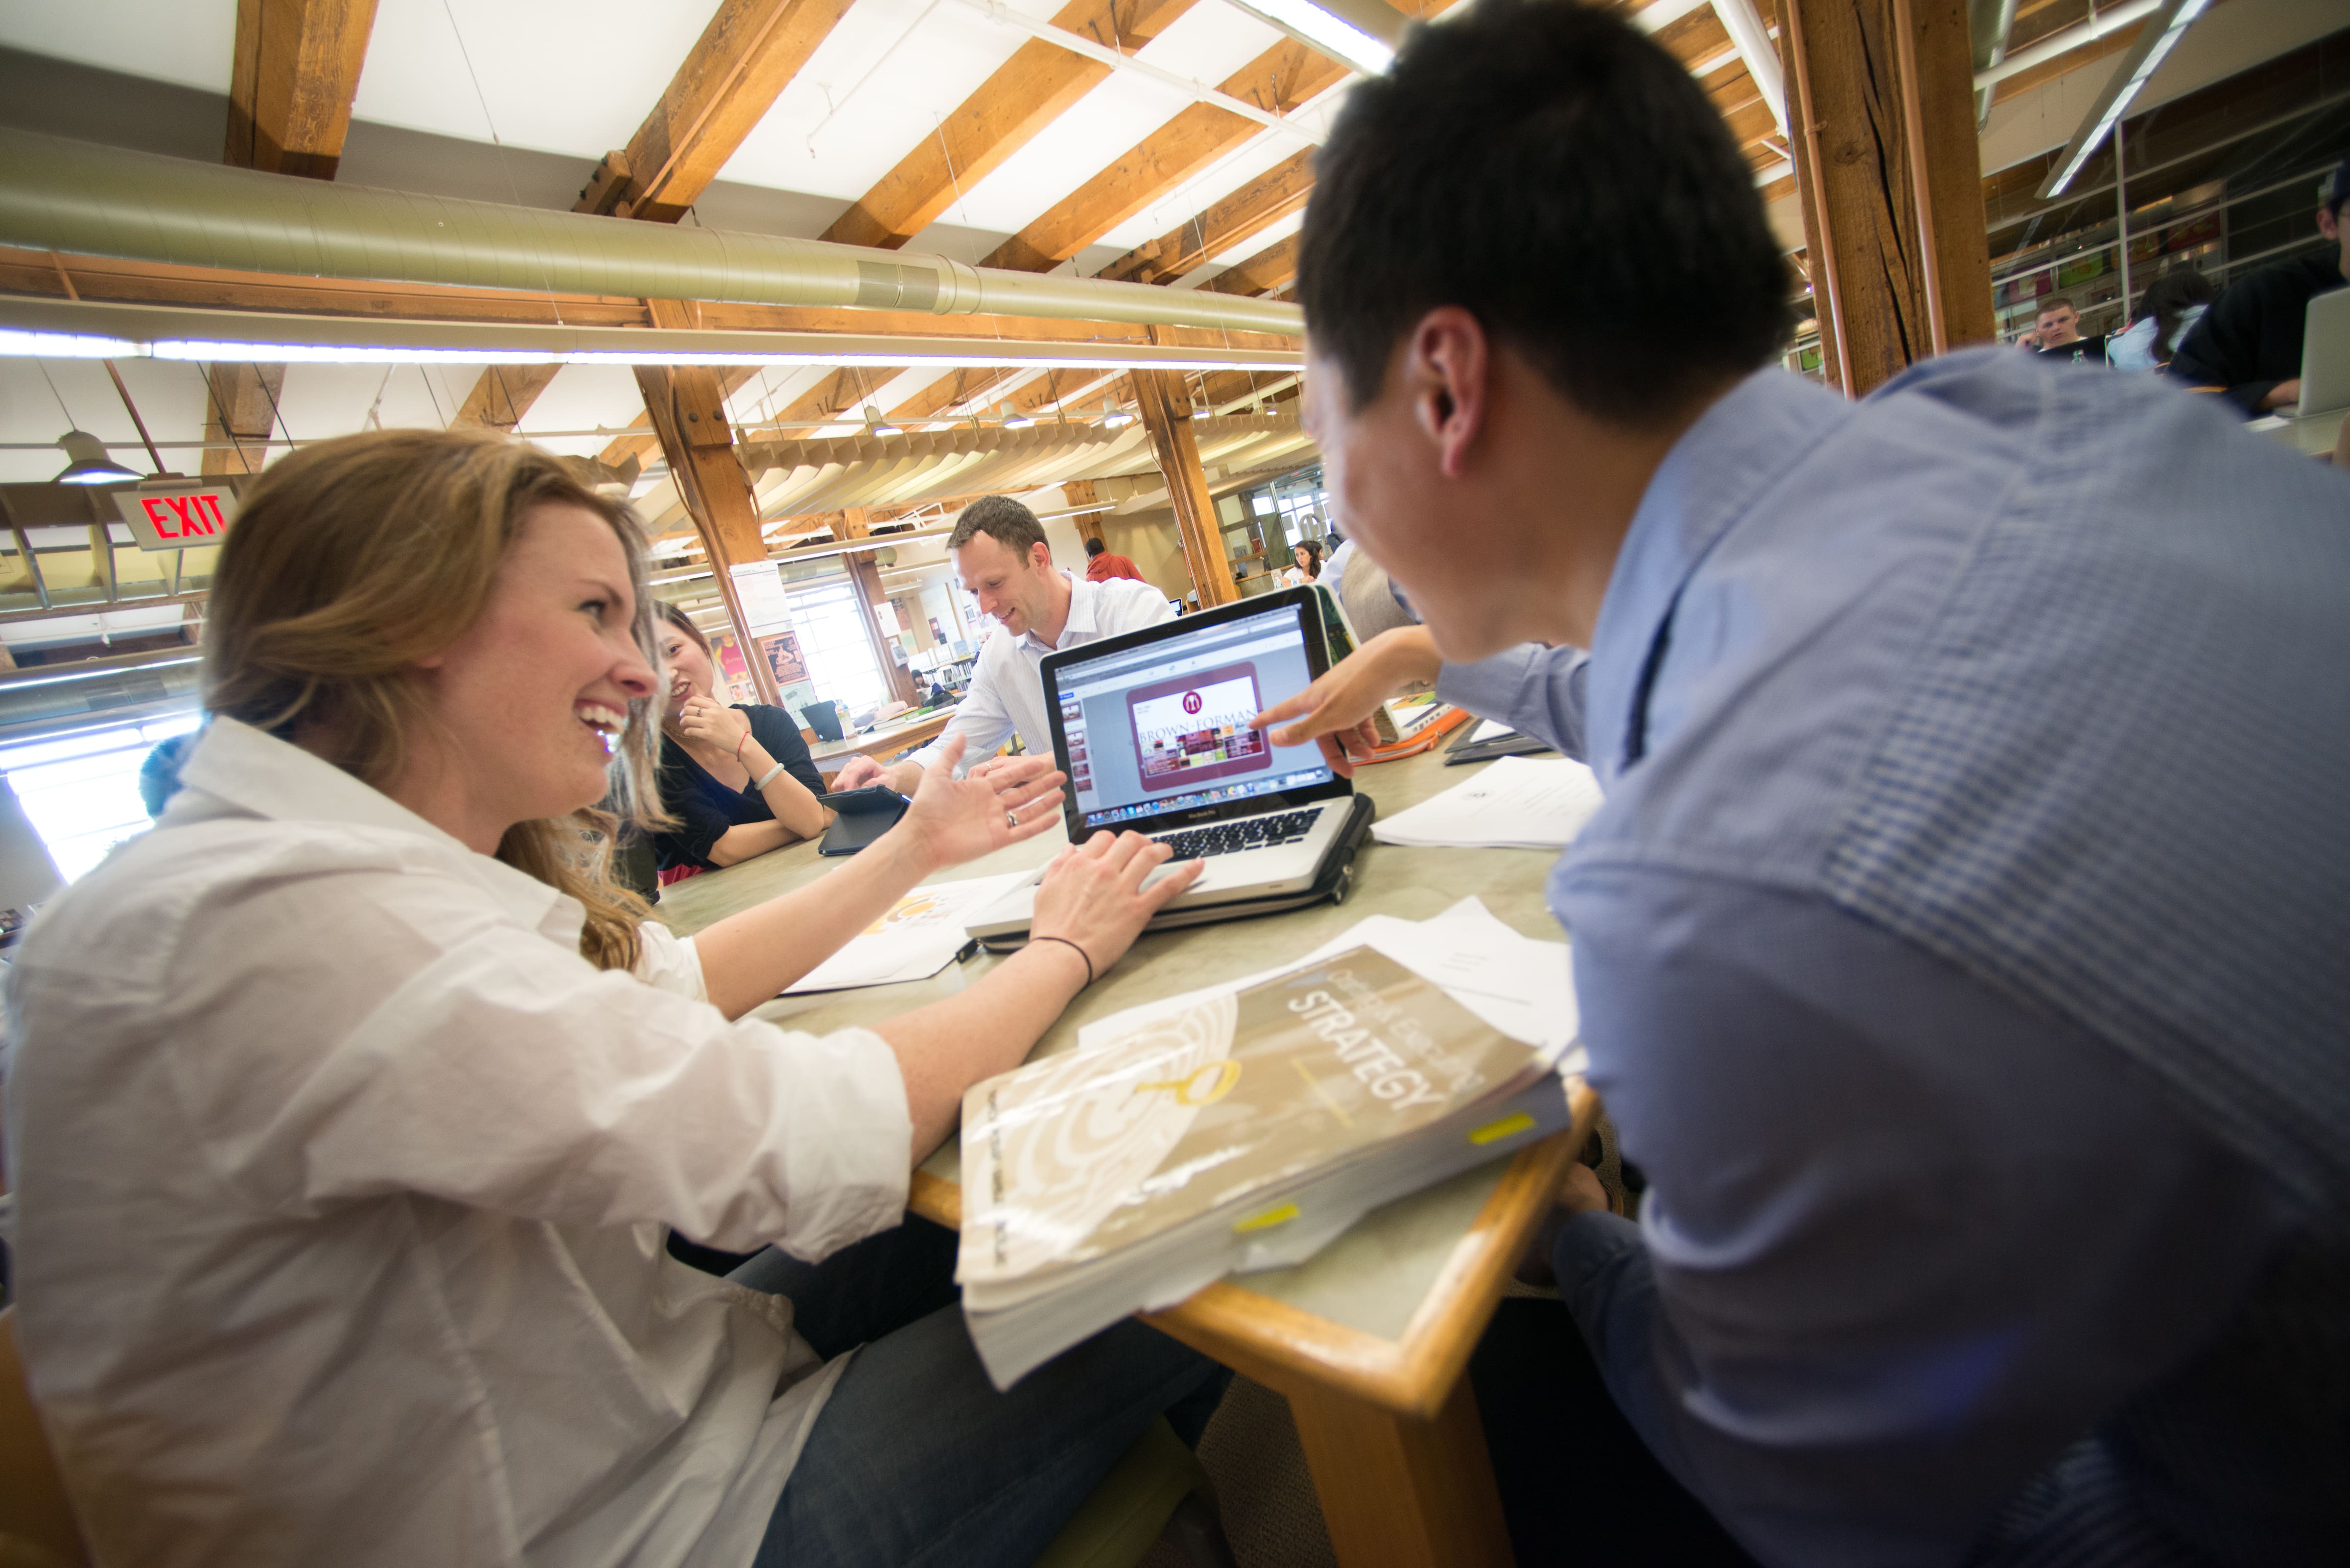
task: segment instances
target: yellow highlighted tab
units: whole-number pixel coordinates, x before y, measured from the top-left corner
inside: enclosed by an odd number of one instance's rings
[[[1235,1232],[1243,1233],[1271,1229],[1298,1217],[1300,1210],[1295,1203],[1285,1203],[1237,1222],[1233,1226]]]
[[[1482,1146],[1507,1138],[1534,1127],[1534,1120],[1530,1114],[1521,1112],[1474,1130],[1469,1136],[1471,1145]]]

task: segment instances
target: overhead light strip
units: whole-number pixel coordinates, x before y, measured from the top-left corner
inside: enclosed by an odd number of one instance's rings
[[[1134,340],[1018,341],[997,338],[709,331],[359,319],[12,297],[0,299],[0,357],[375,364],[571,364],[625,366],[814,366],[865,368],[1171,369],[1175,370],[1296,369],[1303,361],[1299,350],[1162,346]]]
[[[2207,9],[2211,0],[2170,0],[2168,8],[2149,21],[2123,59],[2092,112],[2060,158],[2056,171],[2035,193],[2043,201],[2062,194],[2105,144],[2106,137],[2194,21]]]

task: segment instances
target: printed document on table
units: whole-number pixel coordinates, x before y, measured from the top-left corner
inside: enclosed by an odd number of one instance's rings
[[[1017,884],[1035,880],[1033,870],[920,886],[900,898],[893,908],[785,992],[789,995],[891,983],[928,978],[952,961],[969,940],[963,926],[982,909]]]
[[[1373,824],[1372,833],[1383,843],[1425,846],[1564,848],[1604,803],[1595,776],[1586,765],[1571,760],[1506,757],[1495,761],[1460,785]]]

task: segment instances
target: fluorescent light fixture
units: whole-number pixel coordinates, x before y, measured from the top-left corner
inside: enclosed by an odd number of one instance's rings
[[[32,331],[0,328],[0,357],[30,357],[50,358],[99,358],[144,357],[142,345],[122,339],[69,332]]]
[[[1390,67],[1407,19],[1382,0],[1231,0],[1232,5],[1366,75],[1381,75]]]
[[[2056,171],[2036,192],[2043,200],[2063,194],[2094,154],[2106,146],[2108,134],[2190,26],[2208,7],[2211,0],[2173,0],[2146,24],[2093,109],[2058,160]]]
[[[1009,430],[1032,428],[1036,422],[1034,418],[1015,410],[1009,401],[1000,404],[1002,428]]]
[[[868,403],[862,410],[868,433],[878,438],[897,436],[904,433],[901,429],[884,421],[876,404]]]
[[[57,444],[64,450],[71,460],[67,467],[55,477],[54,483],[80,485],[108,484],[138,481],[145,476],[109,460],[104,441],[89,433],[76,429],[60,437]]]
[[[213,362],[569,364],[1061,369],[1111,373],[1130,369],[1295,371],[1302,358],[1296,348],[1182,348],[1118,338],[1026,342],[1003,338],[541,326],[451,321],[372,320],[12,296],[0,299],[0,357],[153,358]]]

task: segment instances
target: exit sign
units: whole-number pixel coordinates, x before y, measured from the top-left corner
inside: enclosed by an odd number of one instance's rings
[[[178,481],[143,485],[113,493],[116,503],[140,548],[150,551],[172,550],[219,543],[237,511],[236,494],[226,481]]]

